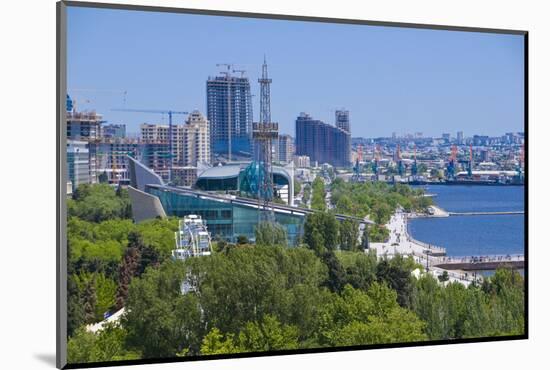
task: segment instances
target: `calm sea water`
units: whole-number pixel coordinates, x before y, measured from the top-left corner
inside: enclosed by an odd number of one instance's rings
[[[444,218],[427,218],[413,219],[409,224],[409,231],[415,239],[440,246],[445,247],[449,256],[461,256],[507,254],[524,254],[524,215],[501,215],[485,216],[455,216]],[[455,212],[467,212],[524,211],[524,186],[461,186],[430,185],[423,187],[427,193],[437,194],[434,201],[437,205],[448,211]]]

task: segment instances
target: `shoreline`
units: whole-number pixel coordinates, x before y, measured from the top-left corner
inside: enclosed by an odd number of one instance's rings
[[[410,214],[398,210],[391,216],[390,220],[386,226],[390,231],[390,236],[389,240],[383,243],[370,243],[369,249],[374,249],[379,257],[386,257],[391,258],[398,254],[406,256],[412,256],[416,263],[426,267],[424,273],[428,273],[437,278],[446,271],[449,277],[448,282],[457,281],[467,286],[475,280],[479,280],[471,274],[462,271],[454,270],[447,270],[434,266],[441,262],[445,253],[445,249],[437,246],[428,244],[415,239],[408,233],[408,219]],[[421,274],[419,270],[415,275]]]
[[[422,218],[436,218],[449,217],[449,213],[445,211],[440,207],[434,206],[439,210],[437,215],[413,213],[406,213],[401,210],[397,210],[391,217],[386,226],[390,232],[389,238],[386,242],[370,243],[369,249],[374,249],[379,257],[387,257],[391,258],[398,254],[406,256],[412,256],[417,263],[425,267],[425,273],[430,273],[436,278],[446,271],[449,277],[449,281],[457,281],[463,284],[468,285],[475,281],[480,282],[485,274],[480,273],[486,269],[474,270],[449,269],[438,266],[461,261],[467,263],[474,261],[478,263],[483,262],[489,262],[502,261],[502,263],[523,260],[524,254],[503,255],[463,256],[447,256],[445,247],[434,245],[415,239],[412,235],[409,229],[410,225],[409,219]]]

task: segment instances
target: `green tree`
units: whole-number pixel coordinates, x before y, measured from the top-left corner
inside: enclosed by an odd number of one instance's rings
[[[116,300],[116,294],[117,286],[114,280],[108,278],[102,273],[97,273],[95,281],[96,289],[96,293],[95,320],[100,322],[103,318],[104,313],[109,311],[115,306]]]
[[[336,253],[336,254],[346,273],[346,282],[356,289],[367,290],[377,279],[376,272],[377,274],[377,269],[378,259],[375,251],[370,251],[366,254],[362,252],[343,252],[341,251]]]
[[[92,361],[93,356],[92,354],[94,350],[97,338],[93,333],[86,331],[84,327],[83,327],[76,330],[71,338],[69,338],[67,345],[67,359],[69,363],[84,363]]]
[[[245,235],[239,235],[237,238],[237,244],[240,245],[248,244],[249,242],[248,237]]]
[[[389,238],[389,231],[384,225],[380,225],[374,224],[376,225],[369,225],[367,229],[367,235],[369,242],[386,242]]]
[[[287,235],[286,230],[283,226],[278,223],[274,222],[262,222],[257,225],[255,230],[256,244],[266,246],[275,246],[273,245],[286,246],[287,244]]]
[[[238,338],[240,352],[260,352],[281,350],[288,349],[294,349],[298,348],[298,328],[294,326],[281,324],[275,316],[267,314],[258,322],[248,322],[240,332]]]
[[[96,303],[97,301],[95,285],[95,278],[92,278],[87,282],[83,297],[84,307],[84,319],[86,323],[92,323],[96,321]]]
[[[312,184],[312,193],[311,208],[322,211],[326,211],[326,204],[325,200],[326,194],[323,180],[319,177],[316,177]]]
[[[92,333],[87,331],[83,328],[78,329],[68,342],[67,347],[68,362],[72,364],[80,363],[97,362],[115,361],[137,359],[141,357],[139,353],[134,351],[130,351],[125,348],[126,331],[119,325],[110,323],[106,325],[96,333]]]
[[[120,267],[119,276],[119,280],[116,295],[116,309],[118,310],[122,308],[125,304],[128,294],[130,282],[132,281],[133,277],[137,275],[141,258],[140,253],[138,248],[132,247],[127,248],[125,256]]]
[[[70,275],[67,280],[67,330],[68,336],[72,336],[76,329],[83,325],[85,321],[84,302],[82,295],[76,283],[73,275]]]
[[[445,282],[449,280],[449,275],[447,271],[448,270],[444,270],[442,274],[438,276],[438,280],[441,282]]]
[[[336,249],[339,243],[339,225],[334,215],[330,213],[320,212],[315,212],[315,213],[307,215],[304,225],[304,242],[310,248],[316,251],[318,255],[322,254],[325,250],[332,250]]]
[[[99,183],[104,184],[108,184],[108,176],[106,171],[103,171],[98,177],[98,179]]]
[[[325,284],[331,291],[335,292],[339,292],[344,286],[346,282],[346,275],[345,271],[340,262],[336,256],[333,250],[328,250],[322,255],[322,259],[328,269],[328,277]]]
[[[414,310],[426,323],[426,333],[430,339],[449,339],[469,337],[480,337],[523,334],[524,330],[524,309],[523,280],[519,274],[505,270],[498,269],[493,277],[485,279],[481,287],[472,284],[466,289],[462,284],[455,282],[443,285],[430,275],[423,276],[416,282],[412,301]]]
[[[76,216],[84,220],[95,222],[99,222],[111,219],[119,219],[128,216],[128,209],[129,199],[121,196],[117,196],[116,190],[107,184],[80,184],[73,194],[73,198],[74,202],[70,202],[68,209],[68,216]]]
[[[401,306],[410,308],[414,285],[413,277],[411,273],[416,267],[416,265],[411,257],[405,257],[401,255],[397,255],[392,258],[379,261],[376,274],[378,281],[387,284],[397,292],[397,300]]]
[[[128,345],[139,350],[145,358],[155,358],[172,357],[181,352],[198,355],[200,348],[201,340],[205,333],[204,327],[201,323],[201,310],[197,296],[191,292],[186,294],[182,294],[182,283],[186,278],[186,274],[180,263],[168,261],[158,269],[149,269],[140,278],[132,280],[126,302],[126,313],[121,322],[123,327],[127,330],[127,341]]]
[[[235,346],[234,339],[234,334],[230,333],[224,336],[220,331],[220,330],[214,327],[210,331],[203,339],[201,345],[200,351],[202,355],[224,354],[228,354],[241,352],[239,348]]]
[[[399,306],[396,300],[397,296],[393,290],[382,284],[373,283],[371,287],[365,292],[353,288],[349,285],[346,285],[340,295],[334,295],[329,298],[320,315],[319,342],[325,346],[343,346],[365,344],[416,341],[428,339],[423,332],[425,324],[412,312]]]
[[[342,250],[353,251],[358,251],[359,227],[358,222],[348,219],[343,221],[339,225],[340,247]]]

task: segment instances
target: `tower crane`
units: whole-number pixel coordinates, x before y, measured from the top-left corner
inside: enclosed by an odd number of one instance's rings
[[[172,118],[173,115],[187,115],[190,113],[186,111],[163,110],[147,109],[112,109],[112,111],[132,112],[137,113],[146,113],[167,114],[169,119],[169,128],[168,132],[169,136],[168,142],[169,140],[169,170],[168,181],[171,182],[172,178],[173,153],[172,142],[173,123]]]
[[[411,168],[411,173],[413,177],[417,175],[418,170],[417,165],[417,147],[415,143],[414,148],[414,161]]]
[[[126,104],[127,90],[107,89],[82,88],[68,88],[69,95],[78,95],[81,93],[88,96],[91,94],[97,95],[98,94],[121,94],[123,99],[123,108]],[[90,99],[84,99],[84,103],[90,103]],[[79,102],[73,98],[73,102]]]
[[[473,166],[473,153],[472,144],[470,144],[469,150],[469,154],[468,171],[468,177],[471,179],[473,175],[472,176]]]

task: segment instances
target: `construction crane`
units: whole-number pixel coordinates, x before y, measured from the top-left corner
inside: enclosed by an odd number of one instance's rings
[[[354,181],[358,182],[360,181],[361,169],[361,165],[363,154],[363,148],[361,144],[358,145],[356,162],[354,168]]]
[[[468,177],[471,179],[473,176],[473,172],[472,174],[473,168],[473,153],[472,144],[470,144],[469,150],[469,154],[468,171]]]
[[[233,68],[234,64],[232,63],[219,63],[215,65],[217,66],[215,67],[226,67],[227,71],[228,72],[221,72],[219,73],[223,74],[227,76],[230,76],[230,72]]]
[[[455,178],[456,167],[457,155],[457,147],[458,146],[454,145],[451,148],[451,152],[449,162],[447,168],[447,177],[450,181],[451,180]]]
[[[413,177],[417,175],[418,170],[417,165],[417,147],[415,143],[414,148],[414,161],[411,168],[411,173]]]
[[[241,74],[241,78],[244,77],[244,76],[247,71],[242,69],[233,69],[232,72],[235,73],[239,73]]]
[[[379,171],[380,152],[380,146],[377,144],[374,149],[374,159],[372,167],[372,170],[375,175],[378,175]]]
[[[68,95],[77,95],[80,93],[84,93],[84,95],[90,95],[90,93],[95,94],[121,94],[123,99],[123,108],[126,104],[127,92],[126,90],[106,89],[81,88],[68,88],[67,90],[70,94]],[[83,99],[85,103],[89,103],[94,100],[87,99]],[[73,98],[74,106],[78,101]]]
[[[172,140],[173,124],[172,115],[187,115],[190,113],[186,111],[163,110],[145,109],[112,109],[112,111],[117,111],[139,113],[146,113],[167,114],[169,119],[169,128],[168,132],[169,138],[168,137],[169,145],[169,159],[168,164],[169,162],[168,182],[171,182],[172,178],[173,155]]]
[[[403,176],[404,172],[403,163],[402,164],[401,153],[400,144],[397,144],[396,153],[396,157],[398,174],[401,176]]]

